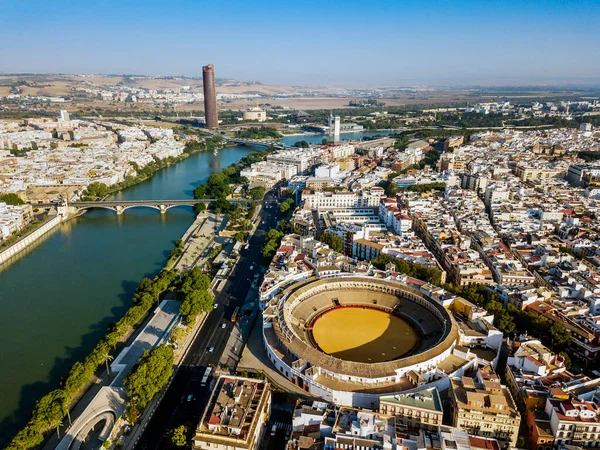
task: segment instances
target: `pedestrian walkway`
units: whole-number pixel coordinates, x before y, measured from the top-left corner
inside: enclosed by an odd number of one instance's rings
[[[222,239],[218,237],[219,232],[223,230],[226,226],[227,222],[226,216],[220,216],[213,213],[205,212],[198,215],[193,223],[184,234],[182,238],[183,245],[181,256],[174,262],[173,269],[183,270],[190,269],[196,266],[202,265],[213,246],[214,242],[221,244],[228,238]]]
[[[107,439],[111,432],[115,422],[125,412],[126,396],[123,384],[124,377],[145,351],[158,345],[166,338],[178,315],[179,302],[165,299],[156,309],[152,318],[136,337],[132,344],[122,351],[111,366],[112,371],[118,373],[109,386],[104,385],[66,432],[60,443],[56,446],[56,450],[76,450],[80,448],[91,429],[101,423],[105,423],[100,434],[101,441]]]

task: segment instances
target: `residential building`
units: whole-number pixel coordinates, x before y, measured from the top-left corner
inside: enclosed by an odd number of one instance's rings
[[[380,397],[379,412],[383,414],[395,416],[396,422],[396,427],[399,432],[409,432],[418,429],[422,429],[434,431],[442,424],[443,412],[443,407],[437,387],[433,387],[404,394],[389,395]]]
[[[597,448],[600,444],[600,407],[597,403],[589,401],[582,401],[574,399],[569,399],[547,398],[545,411],[549,418],[551,430],[555,439],[553,444],[560,445],[571,445],[586,448]]]
[[[270,413],[271,399],[269,384],[265,381],[240,377],[222,376],[217,380],[201,419],[196,429],[193,439],[193,448],[199,450],[257,450],[260,446]]]
[[[521,417],[509,391],[505,386],[501,385],[498,376],[493,376],[485,379],[480,368],[475,379],[464,376],[451,380],[451,391],[450,395],[453,420],[453,426],[464,429],[470,434],[478,436],[490,437],[498,440],[506,447],[515,447],[519,431]]]

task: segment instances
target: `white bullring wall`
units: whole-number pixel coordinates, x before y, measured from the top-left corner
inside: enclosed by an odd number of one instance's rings
[[[376,408],[379,404],[379,396],[385,394],[355,392],[334,390],[317,382],[316,378],[320,375],[325,375],[341,381],[349,381],[373,385],[377,383],[398,382],[410,371],[420,372],[426,382],[415,388],[421,389],[430,386],[436,386],[442,390],[449,388],[448,376],[453,376],[454,374],[445,374],[436,367],[453,353],[455,342],[439,354],[436,355],[429,360],[396,369],[396,374],[378,378],[364,378],[331,372],[321,367],[313,366],[314,374],[308,375],[298,372],[277,356],[281,349],[272,349],[265,335],[265,329],[273,328],[273,323],[266,320],[263,324],[263,340],[269,358],[284,377],[298,385],[299,379],[312,395],[340,405],[369,408]],[[305,292],[292,301],[292,308],[307,296]],[[284,343],[280,343],[294,360],[301,358],[292,352]],[[462,374],[464,368],[458,368],[456,374]],[[420,302],[426,303],[427,299],[419,298]],[[394,393],[386,392],[386,396]],[[272,320],[278,320],[273,315]],[[430,382],[435,377],[439,378]]]

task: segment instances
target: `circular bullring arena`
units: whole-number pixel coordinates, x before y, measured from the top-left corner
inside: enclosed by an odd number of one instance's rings
[[[276,306],[277,311],[264,329],[265,342],[271,359],[288,378],[308,390],[311,384],[318,385],[321,389],[329,387],[333,390],[363,391],[366,385],[385,387],[385,391],[391,392],[409,376],[435,371],[436,366],[450,354],[458,338],[457,326],[451,314],[439,303],[399,282],[372,277],[351,276],[331,278],[312,278],[294,284],[282,292]]]

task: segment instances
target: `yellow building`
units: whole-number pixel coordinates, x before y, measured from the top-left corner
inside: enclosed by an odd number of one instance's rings
[[[496,375],[483,377],[480,369],[475,379],[467,377],[451,380],[451,406],[454,426],[464,429],[470,434],[497,439],[506,446],[514,447],[517,440],[521,418],[509,390],[501,384]]]

